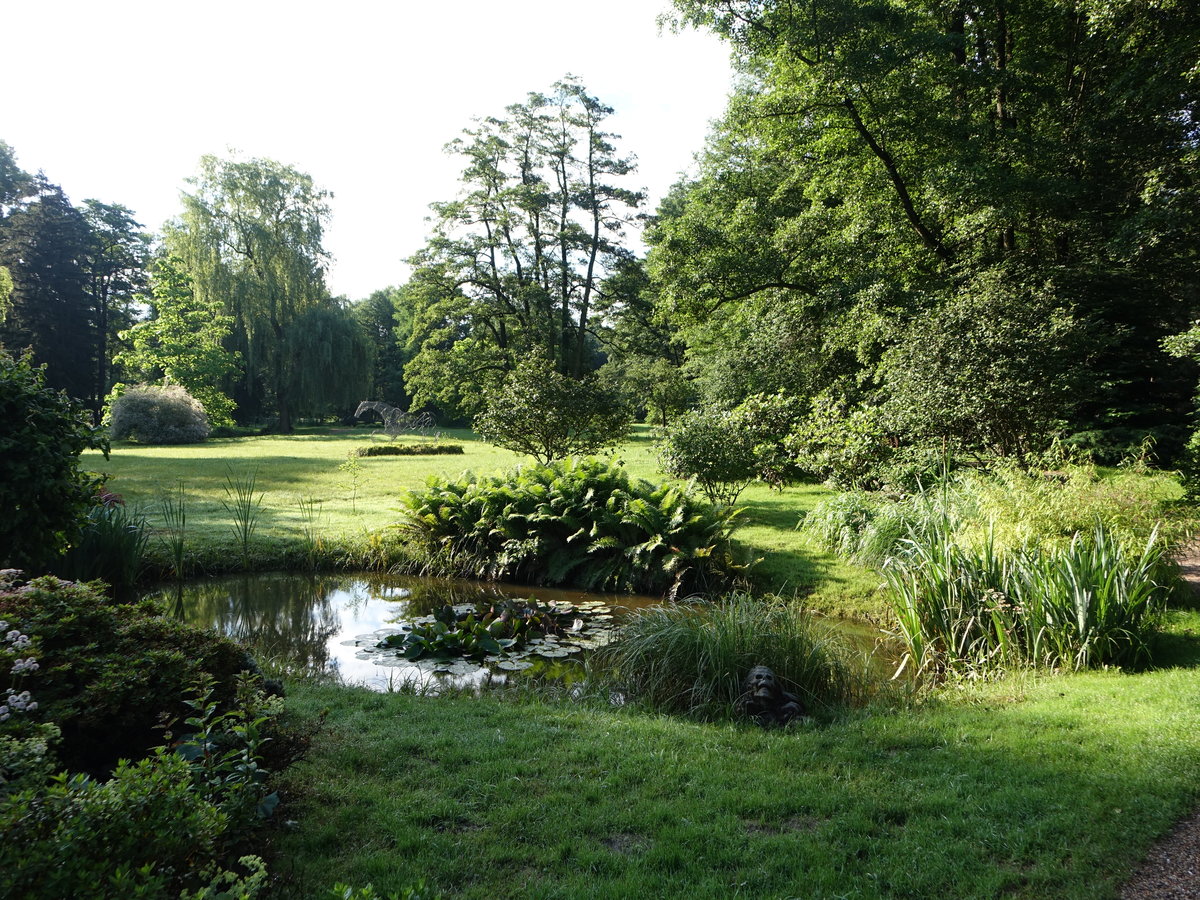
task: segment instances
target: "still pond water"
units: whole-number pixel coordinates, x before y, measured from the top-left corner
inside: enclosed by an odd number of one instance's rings
[[[505,678],[504,667],[559,673],[570,668],[582,649],[602,643],[605,629],[628,612],[660,602],[650,597],[590,594],[584,592],[465,581],[373,574],[316,574],[268,573],[208,579],[160,588],[149,595],[166,601],[180,619],[195,625],[215,629],[249,646],[260,660],[269,660],[274,668],[338,678],[345,683],[386,690],[408,681],[435,687],[440,683],[477,684]],[[507,599],[532,599],[545,608],[578,610],[577,640],[570,634],[523,654],[519,663],[453,664],[426,659],[410,662],[399,651],[376,646],[389,635],[402,635],[416,623],[427,622],[437,608],[501,603]],[[599,619],[600,633],[581,629],[581,622]]]

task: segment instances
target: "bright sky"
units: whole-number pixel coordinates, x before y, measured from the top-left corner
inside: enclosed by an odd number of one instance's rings
[[[460,164],[441,149],[477,116],[496,115],[534,90],[546,90],[567,72],[581,77],[589,92],[616,110],[608,129],[622,135],[618,148],[640,160],[634,186],[648,188],[652,208],[702,147],[710,121],[721,113],[732,81],[727,50],[711,34],[659,32],[655,18],[669,6],[665,0],[327,0],[13,0],[4,6],[4,78],[10,95],[0,119],[0,139],[12,145],[22,169],[43,172],[76,202],[89,198],[126,205],[153,231],[179,212],[179,193],[205,153],[271,157],[306,172],[334,195],[326,245],[337,259],[329,279],[331,291],[357,299],[407,277],[402,260],[423,245],[429,203],[454,198]]]

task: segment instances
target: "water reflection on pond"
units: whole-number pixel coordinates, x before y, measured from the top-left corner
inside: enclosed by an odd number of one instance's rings
[[[325,575],[285,573],[267,573],[213,578],[160,588],[149,595],[166,601],[179,618],[189,623],[217,630],[251,647],[257,656],[289,671],[329,676],[381,690],[414,680],[425,684],[450,679],[456,684],[480,683],[489,678],[504,678],[485,667],[471,667],[471,672],[458,671],[452,675],[435,674],[430,662],[410,663],[394,652],[382,655],[371,650],[372,636],[393,632],[444,605],[495,603],[508,598],[534,598],[540,603],[577,604],[603,602],[617,613],[654,604],[655,598],[620,595],[598,595],[572,591],[368,573]]]

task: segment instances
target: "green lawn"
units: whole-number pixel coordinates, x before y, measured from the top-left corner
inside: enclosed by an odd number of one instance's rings
[[[253,473],[263,498],[251,562],[257,568],[283,567],[295,561],[307,522],[301,508],[302,500],[315,500],[316,527],[330,544],[356,545],[398,520],[398,499],[406,489],[420,487],[429,475],[455,476],[465,470],[487,473],[509,468],[529,458],[490,446],[465,429],[445,431],[445,440],[463,443],[464,455],[357,457],[358,476],[339,468],[356,448],[388,439],[365,428],[326,428],[304,429],[293,435],[213,439],[201,444],[165,447],[116,442],[107,461],[96,451],[84,454],[84,467],[107,474],[109,487],[146,514],[152,526],[163,525],[157,505],[161,493],[183,485],[187,506],[187,542],[192,572],[215,571],[241,563],[223,502],[228,478],[248,479]],[[806,484],[779,492],[756,484],[743,493],[743,524],[736,536],[760,562],[754,572],[759,587],[809,596],[811,605],[827,613],[872,617],[878,613],[878,577],[825,552],[804,546],[794,528],[801,512],[811,507],[827,489]],[[654,428],[640,425],[618,454],[633,475],[655,481],[665,480],[656,460]],[[152,540],[151,556],[164,559],[162,548]],[[406,435],[397,440],[413,444],[419,439]]]
[[[1200,777],[1199,615],[1179,613],[1173,622],[1177,668],[1132,675],[1109,671],[1062,677],[1016,677],[970,688],[943,691],[910,708],[871,708],[824,727],[769,733],[750,727],[698,723],[611,709],[485,698],[425,698],[307,685],[294,686],[290,706],[304,716],[329,708],[328,727],[309,758],[287,778],[296,798],[284,813],[298,824],[281,832],[275,848],[284,897],[319,897],[336,880],[394,892],[422,877],[451,898],[971,897],[1112,898],[1153,840],[1196,803]]]
[[[894,696],[820,726],[770,733],[749,727],[702,723],[530,695],[430,698],[305,683],[289,684],[289,709],[305,719],[328,709],[328,721],[306,761],[286,774],[280,818],[292,822],[271,837],[272,865],[281,898],[321,897],[338,881],[395,892],[422,877],[448,897],[622,898],[629,897],[964,897],[1112,898],[1152,841],[1200,800],[1200,612],[1175,611],[1157,645],[1158,670],[1054,675],[1011,674],[1002,680]],[[447,435],[467,448],[463,456],[363,458],[356,497],[341,465],[351,449],[378,438],[360,429],[318,429],[295,435],[232,439],[173,449],[118,444],[107,462],[95,453],[87,461],[156,524],[155,496],[181,482],[188,496],[189,549],[199,561],[235,557],[222,497],[228,471],[241,478],[255,470],[264,499],[255,564],[285,561],[304,530],[299,498],[317,500],[321,530],[330,540],[352,542],[395,521],[398,496],[430,475],[496,471],[521,461],[460,430]],[[746,490],[740,540],[759,558],[759,586],[799,594],[816,610],[883,618],[877,575],[805,546],[794,525],[825,489],[800,485],[779,493],[757,486]],[[651,429],[641,428],[619,454],[634,475],[659,480]]]

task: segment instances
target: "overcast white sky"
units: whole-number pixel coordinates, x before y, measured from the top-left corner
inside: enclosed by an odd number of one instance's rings
[[[610,129],[622,135],[618,148],[639,158],[635,187],[648,187],[652,207],[702,146],[709,122],[721,113],[732,81],[726,48],[709,34],[659,32],[655,22],[668,0],[336,0],[317,3],[306,0],[10,0],[4,8],[4,103],[0,132],[26,171],[42,170],[76,202],[89,198],[126,205],[154,231],[179,211],[179,193],[205,153],[271,157],[308,173],[334,196],[326,244],[337,260],[329,278],[331,291],[357,299],[407,277],[402,261],[424,243],[428,204],[455,196],[459,163],[441,151],[475,116],[492,115],[570,73],[580,76],[588,91],[616,110]]]

